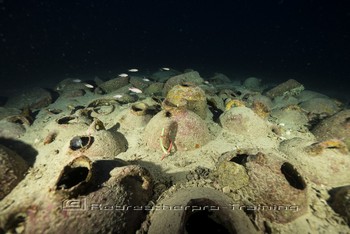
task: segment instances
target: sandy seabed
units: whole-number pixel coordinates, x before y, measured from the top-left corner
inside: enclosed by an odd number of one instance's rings
[[[0,110],[0,145],[12,151],[0,150],[3,159],[15,153],[23,158],[29,169],[16,175],[17,165],[4,163],[3,179],[3,197],[0,203],[0,233],[26,233],[73,229],[69,222],[77,213],[64,211],[65,206],[72,206],[72,198],[91,210],[112,210],[120,212],[120,217],[99,223],[95,230],[108,233],[122,231],[144,233],[162,233],[170,221],[172,230],[190,230],[193,226],[213,222],[209,228],[214,231],[232,232],[232,226],[236,225],[236,232],[250,230],[259,233],[350,233],[347,219],[350,213],[349,201],[336,194],[339,189],[350,191],[350,155],[345,144],[349,138],[334,137],[322,138],[313,131],[322,121],[348,109],[339,101],[300,86],[279,87],[284,91],[270,94],[273,89],[254,77],[241,82],[231,80],[220,73],[204,81],[196,71],[179,72],[162,70],[144,78],[136,73],[106,81],[97,79],[90,81],[67,79],[61,82],[49,92],[42,90],[30,95],[13,95]],[[164,100],[170,90],[178,86],[198,88],[205,94],[205,110],[197,114],[201,98],[191,93],[164,105]],[[223,221],[220,215],[206,214],[205,210],[228,213],[241,211],[238,216],[231,216],[237,221]],[[189,211],[193,214],[205,213],[202,224],[198,224],[190,218]],[[114,194],[123,197],[119,204],[107,199]],[[201,132],[193,124],[204,123],[205,131]],[[214,202],[190,203],[204,198]],[[82,227],[75,230],[79,233],[90,233]],[[85,222],[84,216],[76,216],[80,223]],[[10,182],[17,180],[9,178],[13,173],[18,179],[16,183]],[[107,187],[112,190],[106,190],[102,195],[97,192]],[[74,174],[75,168],[84,168]],[[345,211],[338,211],[342,204]],[[120,229],[110,228],[119,224]],[[187,102],[173,103],[183,99]],[[164,212],[177,210],[171,214]],[[41,213],[50,218],[44,219]]]

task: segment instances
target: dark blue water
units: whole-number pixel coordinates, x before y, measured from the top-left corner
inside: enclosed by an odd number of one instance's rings
[[[346,1],[312,0],[275,0],[263,1],[259,0],[203,1],[156,0],[152,1],[122,0],[74,0],[68,1],[0,0],[0,72],[2,89],[36,84],[51,85],[66,77],[79,77],[92,78],[96,76],[107,79],[129,68],[134,67],[151,72],[163,66],[172,67],[179,70],[190,68],[198,70],[202,76],[209,76],[215,72],[221,72],[235,79],[244,79],[250,76],[257,76],[268,82],[280,82],[293,78],[304,84],[307,88],[337,94],[348,94],[350,74],[350,8]]]

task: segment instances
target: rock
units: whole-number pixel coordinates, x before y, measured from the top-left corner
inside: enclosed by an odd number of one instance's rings
[[[275,109],[269,114],[274,118],[276,118],[276,122],[279,123],[283,123],[285,127],[285,128],[290,129],[296,130],[305,129],[308,124],[309,120],[306,114],[297,106],[290,106],[288,107],[279,109]]]
[[[321,115],[328,116],[332,115],[339,111],[340,109],[334,100],[333,100],[329,98],[314,98],[310,99],[301,103],[300,106],[302,109],[311,114]]]
[[[225,186],[226,187],[223,187],[222,191],[224,191],[222,192],[226,194],[230,193],[231,190],[229,186]]]
[[[251,103],[258,102],[263,103],[270,111],[272,108],[273,104],[270,98],[266,96],[260,94],[256,94],[256,95],[249,96],[247,101]]]
[[[335,188],[330,191],[331,196],[328,202],[334,211],[341,215],[347,222],[349,226],[350,224],[350,187],[349,185],[341,187]]]
[[[274,98],[278,96],[296,96],[301,93],[300,92],[304,90],[304,86],[297,81],[293,79],[290,79],[285,82],[280,84],[277,86],[266,92],[266,96],[271,97],[269,98]]]
[[[299,101],[296,97],[292,96],[277,96],[273,99],[272,104],[272,109],[276,109],[285,108],[289,106],[294,106],[299,104]]]
[[[250,77],[246,79],[243,83],[244,86],[248,89],[254,91],[260,91],[264,88],[262,87],[261,86],[261,79],[259,79],[254,77]]]
[[[71,98],[82,96],[87,92],[91,91],[90,90],[89,88],[85,86],[85,83],[78,82],[74,82],[74,80],[72,79],[65,79],[57,84],[55,90],[56,91],[62,96],[64,97]]]
[[[160,94],[161,96],[164,85],[164,83],[156,82],[157,83],[153,83],[148,86],[144,91],[145,94],[155,95]]]
[[[231,82],[230,78],[229,78],[225,75],[221,73],[215,73],[214,76],[209,78],[210,83],[215,84],[229,83]]]
[[[68,90],[64,90],[61,95],[62,97],[67,98],[74,98],[84,96],[86,92],[82,89],[70,89]]]
[[[9,122],[5,119],[0,121],[0,137],[8,138],[12,138],[16,139],[25,134],[26,130],[24,126],[23,125],[19,123],[15,123]]]
[[[111,98],[109,99],[114,99],[115,102],[123,104],[136,102],[138,100],[138,96],[136,95],[131,95],[125,92],[128,92],[122,88],[123,89],[118,89],[118,91],[115,91],[109,94],[109,95]],[[121,95],[121,97],[115,98],[116,97],[112,97],[116,95]],[[125,87],[127,87],[126,85]]]
[[[173,69],[169,69],[171,70],[161,70],[154,73],[150,76],[153,79],[159,82],[166,82],[166,80],[167,80],[171,77],[176,76],[181,74],[182,73]]]
[[[318,98],[329,98],[325,95],[314,91],[308,90],[304,90],[297,96],[296,97],[298,98],[299,102],[304,102],[311,99]]]
[[[239,134],[250,138],[267,137],[271,133],[271,129],[266,122],[253,111],[249,108],[241,106],[243,107],[234,107],[229,110],[224,112],[220,117],[220,123],[223,128],[235,134]]]
[[[124,86],[128,85],[129,81],[129,77],[119,77],[112,79],[105,82],[99,85],[99,87],[103,90],[108,93],[115,91]]]
[[[239,189],[249,184],[249,177],[244,166],[234,163],[226,161],[221,161],[216,167],[216,169],[213,174],[217,177],[221,187],[225,188],[228,187],[228,189],[234,191]]]
[[[70,78],[68,78],[61,81],[55,86],[54,90],[60,93],[62,93],[66,91],[72,90],[76,90],[80,89],[84,90],[85,89],[87,90],[88,88],[83,84],[85,83],[79,82],[75,82],[74,79]]]
[[[21,157],[11,150],[4,146],[0,144],[0,200],[4,198],[8,194],[9,194],[16,185],[24,178],[25,174],[29,167],[26,161],[24,161]]]
[[[205,92],[202,89],[195,85],[191,83],[185,82],[182,83],[173,87],[168,93],[166,98],[173,104],[178,106],[179,103],[185,100],[186,102],[186,109],[190,110],[197,114],[203,119],[205,119],[207,114],[207,104]]]
[[[217,92],[218,94],[218,89],[214,86],[213,85],[204,83],[205,84],[198,85],[198,87],[199,87],[204,91],[206,95],[212,96],[216,95]]]
[[[139,89],[143,90],[149,86],[150,84],[150,82],[144,81],[142,78],[138,77],[131,76],[130,80],[130,84],[131,84],[135,87]]]
[[[312,133],[316,136],[318,140],[328,140],[334,138],[342,139],[346,144],[349,150],[350,148],[350,109],[349,109],[338,112],[337,114],[336,114],[323,120],[317,125],[316,125],[312,131]]]
[[[28,107],[32,109],[39,109],[47,106],[52,103],[52,98],[50,93],[44,89],[40,88],[32,88],[32,89],[24,91],[24,92],[16,94],[13,96],[9,97],[9,98],[5,106],[5,107],[22,109],[23,108]]]
[[[94,76],[94,81],[96,85],[100,86],[104,81],[100,78],[96,76],[95,78]]]
[[[18,115],[22,112],[19,109],[15,108],[10,108],[0,107],[0,120],[4,119],[5,118],[11,116]]]
[[[164,86],[163,93],[164,96],[166,96],[170,89],[171,89],[176,85],[180,84],[184,82],[190,82],[197,85],[202,84],[204,80],[200,77],[199,73],[195,71],[192,71],[185,73],[172,77],[168,79]]]
[[[219,96],[215,95],[212,96],[208,95],[207,97],[207,101],[210,106],[215,107],[215,109],[217,109],[223,111],[225,110],[225,107],[224,102]]]

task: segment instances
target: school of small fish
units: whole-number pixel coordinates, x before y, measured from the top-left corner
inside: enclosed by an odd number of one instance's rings
[[[134,93],[142,93],[142,90],[139,89],[134,87],[130,87],[128,90]]]
[[[88,88],[92,89],[93,87],[94,89],[94,86],[90,84],[85,83],[84,85]]]
[[[125,78],[123,77],[128,77],[128,74],[124,73],[122,73],[117,76],[121,77]]]
[[[139,89],[135,87],[129,87],[131,88],[127,89],[133,93],[142,93],[142,90]],[[139,71],[139,69],[135,68],[132,68],[128,69],[128,72],[132,72],[134,73]],[[87,88],[91,89],[96,88],[92,85],[87,83],[83,83]],[[121,73],[117,76],[123,78],[130,76],[126,73]],[[112,97],[118,99],[123,97],[123,95],[121,94],[117,94]],[[80,79],[73,79],[72,82],[76,83],[80,83],[83,81]],[[160,69],[163,71],[169,71],[170,69],[171,68],[164,67]],[[142,80],[146,82],[150,82],[151,80],[145,77],[143,77]]]
[[[112,97],[118,99],[123,97],[123,95],[121,94],[116,94],[118,95],[115,95]]]

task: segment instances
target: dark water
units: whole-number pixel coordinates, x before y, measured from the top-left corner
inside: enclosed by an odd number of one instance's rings
[[[152,72],[160,67],[172,67],[179,70],[190,68],[197,70],[204,76],[209,76],[215,72],[221,72],[235,79],[244,79],[250,76],[256,76],[267,82],[280,82],[293,78],[304,84],[307,88],[333,94],[345,96],[350,87],[350,8],[346,1],[312,0],[267,0],[194,1],[164,0],[145,1],[129,0],[74,0],[68,1],[0,0],[0,71],[2,94],[8,93],[13,87],[36,85],[49,86],[66,77],[75,77],[92,78],[96,76],[107,79],[129,68],[134,67]]]

